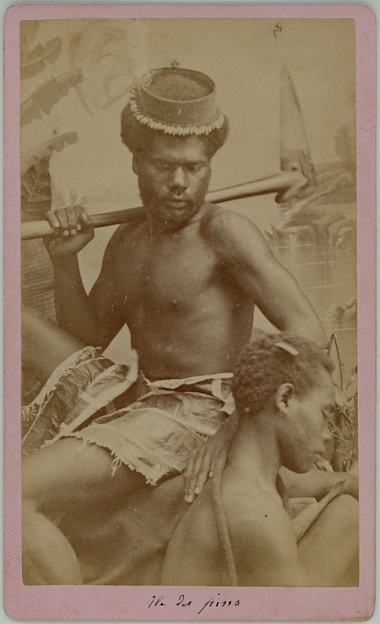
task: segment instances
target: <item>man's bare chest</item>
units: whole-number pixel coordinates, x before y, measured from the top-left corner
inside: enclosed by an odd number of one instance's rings
[[[215,257],[205,242],[198,240],[179,240],[175,239],[154,244],[144,241],[136,242],[120,256],[115,271],[115,276],[121,303],[126,310],[132,310],[144,308],[159,310],[167,308],[180,311],[193,306],[198,298],[217,281],[218,268]]]

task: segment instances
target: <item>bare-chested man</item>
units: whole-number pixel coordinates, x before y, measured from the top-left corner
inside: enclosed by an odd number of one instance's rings
[[[117,228],[106,250],[101,273],[89,295],[84,291],[76,254],[94,237],[93,222],[80,207],[61,209],[47,216],[57,235],[46,242],[54,265],[57,320],[61,329],[41,323],[26,322],[24,360],[32,362],[45,380],[59,363],[86,344],[105,349],[125,323],[130,328],[132,346],[138,353],[141,373],[134,405],[80,429],[33,453],[25,460],[23,489],[24,503],[24,583],[82,583],[79,565],[71,545],[48,516],[52,512],[116,504],[132,491],[184,471],[190,456],[188,474],[196,474],[203,454],[194,462],[193,450],[214,433],[232,412],[229,389],[236,356],[250,337],[255,305],[278,329],[298,333],[323,345],[325,338],[321,323],[293,277],[276,261],[258,229],[247,219],[224,208],[204,203],[211,172],[211,158],[227,137],[227,121],[216,106],[213,82],[203,74],[177,68],[151,72],[133,92],[122,116],[122,140],[133,153],[133,170],[137,176],[143,205],[140,220]],[[198,483],[188,477],[187,493],[190,497],[202,487],[205,476]]]
[[[174,531],[166,556],[162,579],[162,585],[225,585],[236,584],[246,586],[344,586],[358,584],[358,480],[355,474],[324,473],[316,469],[305,475],[324,453],[331,436],[329,425],[334,409],[334,389],[330,374],[333,365],[321,350],[307,340],[287,334],[266,335],[260,332],[244,349],[236,368],[233,384],[233,392],[239,417],[239,424],[221,477],[210,480]],[[290,496],[307,478],[309,494],[321,499],[326,493],[326,485],[343,479],[345,483],[343,493],[332,500],[315,521],[297,544],[295,531],[289,514],[290,510],[281,477],[288,486]],[[295,480],[291,472],[299,473]]]

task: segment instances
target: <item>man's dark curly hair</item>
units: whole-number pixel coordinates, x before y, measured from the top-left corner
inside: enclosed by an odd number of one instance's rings
[[[279,386],[285,383],[293,384],[297,396],[303,396],[318,386],[322,370],[332,372],[333,364],[330,358],[326,355],[324,350],[305,338],[286,333],[268,334],[257,330],[252,339],[242,351],[235,368],[232,389],[238,414],[243,415],[254,416],[264,409],[271,397],[274,396]]]
[[[154,138],[158,135],[164,135],[163,131],[152,129],[136,120],[130,110],[128,104],[123,110],[121,116],[121,138],[124,145],[134,154],[140,153],[149,150]],[[223,145],[227,138],[229,130],[229,123],[225,116],[225,122],[221,128],[212,130],[208,135],[198,135],[205,143],[208,156],[210,160]]]

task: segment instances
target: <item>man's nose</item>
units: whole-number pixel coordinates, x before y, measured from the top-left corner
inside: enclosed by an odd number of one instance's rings
[[[326,447],[330,444],[333,438],[333,437],[329,423],[326,422],[326,423],[323,428],[322,436],[323,442]]]
[[[171,190],[178,190],[183,191],[187,189],[189,185],[188,175],[187,174],[183,167],[176,167],[172,172],[169,180],[168,185]]]

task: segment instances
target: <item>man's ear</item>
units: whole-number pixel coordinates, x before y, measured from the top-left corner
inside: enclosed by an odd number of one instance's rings
[[[134,174],[138,175],[138,155],[134,153],[133,152],[132,163],[132,169],[134,173]]]
[[[289,400],[295,396],[294,386],[290,383],[285,383],[278,387],[275,397],[275,400],[277,408],[282,415],[287,415],[289,407]]]

